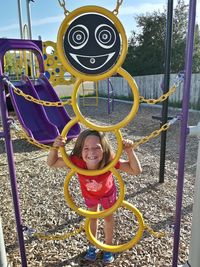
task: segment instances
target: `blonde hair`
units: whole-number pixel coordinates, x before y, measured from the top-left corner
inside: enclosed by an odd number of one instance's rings
[[[99,132],[95,130],[85,129],[87,130],[82,131],[78,137],[76,141],[75,145],[71,153],[71,155],[74,155],[81,159],[82,157],[82,151],[84,146],[85,140],[87,137],[93,135],[93,136],[97,136],[100,140],[101,145],[103,150],[103,157],[100,163],[99,164],[99,169],[101,169],[105,167],[112,159],[114,157],[112,149],[106,137],[105,133]]]

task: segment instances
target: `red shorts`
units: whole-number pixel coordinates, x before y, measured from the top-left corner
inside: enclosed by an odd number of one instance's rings
[[[85,199],[85,203],[88,208],[91,208],[96,206],[100,203],[103,208],[103,209],[107,209],[113,206],[113,205],[116,201],[117,195],[117,191],[115,185],[109,194],[101,198],[97,199],[96,198],[90,199]]]

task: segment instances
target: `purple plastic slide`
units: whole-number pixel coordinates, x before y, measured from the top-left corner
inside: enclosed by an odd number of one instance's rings
[[[59,133],[57,127],[50,122],[43,107],[43,106],[37,104],[33,102],[27,101],[25,98],[14,93],[13,86],[10,82],[9,89],[11,100],[17,116],[20,123],[29,136],[35,139],[39,142],[44,144],[51,143]],[[39,97],[31,85],[21,80],[16,82],[15,82],[14,86],[22,90],[26,94],[30,95],[38,99]]]
[[[52,143],[57,135],[60,134],[64,126],[70,121],[70,117],[68,115],[64,107],[46,107],[27,100],[23,97],[18,95],[13,92],[13,86],[10,82],[9,90],[14,109],[23,128],[25,129],[29,136],[41,143],[44,144]],[[53,88],[46,78],[41,75],[41,78],[37,79],[35,87],[30,80],[24,75],[20,81],[15,82],[14,86],[22,90],[26,94],[33,96],[34,98],[54,102],[60,101]],[[74,138],[79,134],[80,130],[79,124],[75,124],[70,130],[68,134],[68,139]]]
[[[43,100],[53,102],[59,102],[61,101],[58,96],[54,89],[44,74],[40,74],[40,77],[35,82],[34,86],[35,90],[39,96],[40,99]],[[52,106],[44,106],[45,111],[50,122],[54,124],[58,129],[60,133],[61,133],[66,124],[71,120],[66,110],[63,106],[56,107]],[[77,137],[81,130],[79,124],[75,124],[69,131],[66,138],[71,139]]]

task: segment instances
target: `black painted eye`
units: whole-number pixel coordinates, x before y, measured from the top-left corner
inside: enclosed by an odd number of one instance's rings
[[[83,25],[77,25],[70,29],[70,30],[68,34],[68,41],[72,48],[75,49],[79,49],[83,47],[84,47],[87,42],[89,38],[89,32],[87,28]]]
[[[116,34],[113,28],[110,26],[106,24],[102,24],[98,26],[95,31],[95,37],[98,44],[102,47],[106,49],[108,49],[112,47],[115,44],[116,40]]]

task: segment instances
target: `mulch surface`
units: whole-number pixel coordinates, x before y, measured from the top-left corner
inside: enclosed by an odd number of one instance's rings
[[[127,174],[121,173],[123,179],[126,186],[126,192],[125,199],[139,210],[144,218],[144,222],[156,232],[164,232],[166,237],[158,238],[145,231],[140,242],[127,251],[115,254],[115,261],[108,266],[139,267],[165,267],[172,266],[173,248],[173,233],[175,217],[180,135],[181,122],[178,121],[167,130],[166,154],[164,183],[159,183],[160,151],[160,135],[137,147],[136,152],[141,162],[143,170],[142,174],[135,177]],[[84,218],[68,207],[63,194],[63,185],[68,169],[50,169],[46,163],[47,152],[30,144],[24,139],[12,133],[15,166],[19,192],[21,215],[24,225],[38,232],[52,235],[72,232],[84,222]],[[61,241],[43,240],[33,237],[25,236],[26,253],[28,266],[33,267],[90,266],[103,266],[101,250],[99,251],[97,260],[90,264],[82,259],[89,244],[84,231],[78,234]],[[7,159],[3,139],[0,139],[0,214],[2,221],[7,256],[11,266],[21,266],[15,221]],[[195,181],[198,141],[196,137],[188,136],[186,147],[185,169],[179,255],[179,264],[184,264],[188,257],[191,230],[192,208],[194,197],[194,185]],[[123,137],[136,141],[159,129],[159,121],[151,118],[154,116],[160,116],[162,110],[153,106],[141,105],[134,119],[127,125],[120,129]],[[108,114],[107,101],[99,99],[98,107],[83,107],[80,103],[80,109],[84,117],[91,122],[101,126],[105,126],[117,124],[128,115],[132,107],[129,103],[115,102],[114,109],[111,114]],[[134,238],[137,222],[134,215],[124,207],[120,207],[116,212],[115,245],[127,242]],[[76,177],[73,177],[70,186],[70,191],[77,205],[84,206]],[[199,120],[200,112],[189,112],[189,125],[196,125]],[[109,139],[115,151],[117,150],[116,140],[114,132],[108,132]],[[177,109],[169,109],[169,116],[178,116],[181,111]],[[73,140],[65,146],[67,151],[73,147]],[[100,219],[100,229],[99,238],[102,238],[102,219]],[[74,116],[72,109],[67,107],[69,115]],[[9,114],[15,118],[15,114]],[[84,124],[80,125],[85,128]]]

